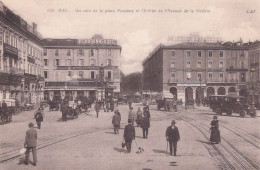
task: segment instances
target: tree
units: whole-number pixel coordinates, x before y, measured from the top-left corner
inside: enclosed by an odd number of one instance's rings
[[[132,73],[125,76],[122,74],[121,80],[122,84],[121,89],[123,93],[128,93],[139,92],[141,90],[142,82],[142,73],[140,72],[134,72],[136,73]]]

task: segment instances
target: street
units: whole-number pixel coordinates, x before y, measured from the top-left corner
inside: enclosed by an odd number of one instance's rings
[[[24,165],[21,161],[23,156],[19,156],[19,151],[23,148],[25,133],[28,128],[28,123],[32,121],[36,124],[33,118],[34,111],[25,111],[17,115],[13,116],[13,122],[0,126],[0,169],[100,169],[131,170],[135,169],[139,170],[146,169],[205,169],[259,169],[260,165],[259,146],[260,148],[260,133],[259,120],[260,112],[256,111],[258,115],[255,119],[248,116],[244,118],[240,118],[238,114],[218,116],[221,135],[221,144],[212,144],[209,142],[210,132],[210,122],[215,114],[207,107],[197,107],[187,110],[181,107],[178,108],[178,112],[169,112],[156,110],[156,105],[150,105],[151,119],[151,126],[149,129],[148,139],[143,139],[142,134],[142,129],[135,126],[136,134],[136,140],[132,144],[132,150],[130,154],[126,153],[126,149],[121,147],[124,126],[127,124],[128,105],[119,105],[118,108],[122,116],[121,127],[118,135],[114,134],[112,123],[112,117],[115,113],[101,111],[98,119],[92,105],[92,107],[89,112],[80,114],[78,118],[73,120],[69,120],[65,122],[61,121],[61,111],[48,111],[48,107],[44,111],[45,116],[41,129],[37,129],[38,134],[37,153],[38,162],[36,168],[32,164]],[[173,156],[169,155],[165,134],[166,129],[174,118],[180,133],[180,140],[178,143],[177,156]],[[135,112],[138,107],[142,107],[141,104],[133,104]],[[143,148],[145,151],[139,154],[137,146]],[[33,157],[30,153],[30,161]]]

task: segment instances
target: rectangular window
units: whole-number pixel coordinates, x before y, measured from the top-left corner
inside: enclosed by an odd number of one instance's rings
[[[72,71],[68,71],[68,76],[71,77],[72,75]]]
[[[191,73],[189,72],[187,72],[187,80],[191,80]]]
[[[59,66],[59,59],[55,59],[54,62],[54,66]]]
[[[208,54],[209,57],[212,57],[212,51],[209,51]]]
[[[175,57],[175,51],[172,50],[171,52],[171,56],[174,57]]]
[[[84,56],[84,49],[79,49],[78,52],[79,57],[80,56]]]
[[[171,73],[171,79],[174,80],[175,78],[175,73]]]
[[[108,56],[111,56],[111,49],[108,49]]]
[[[67,51],[67,56],[71,56],[71,50],[69,48]]]
[[[223,51],[220,51],[220,57],[223,57]]]
[[[201,57],[201,51],[198,51],[198,57]]]
[[[187,51],[187,57],[190,57],[191,55],[191,51]]]
[[[90,51],[90,56],[94,56],[94,50],[92,48]]]
[[[84,72],[83,71],[79,71],[79,77],[82,78],[83,78],[84,74]]]
[[[44,78],[48,78],[48,71],[44,71]]]
[[[219,68],[223,68],[223,62],[219,62]]]
[[[202,63],[203,62],[199,61],[197,63],[197,68],[201,68]]]
[[[223,73],[220,73],[219,76],[219,80],[222,81],[223,81]]]
[[[213,78],[212,73],[209,73],[208,76],[209,80],[212,80]]]
[[[111,72],[112,71],[108,71],[107,74],[108,81],[109,79],[110,81],[112,77]]]
[[[175,62],[173,60],[171,63],[171,68],[175,68]]]
[[[107,60],[107,65],[110,66],[111,66],[112,60],[110,59]]]
[[[78,62],[78,66],[84,66],[84,60],[83,59],[79,59]]]
[[[48,66],[48,60],[46,59],[44,59],[44,65],[47,66]]]
[[[44,49],[44,51],[43,55],[46,56],[47,56],[47,49]]]
[[[57,48],[55,51],[55,56],[58,56],[59,54],[59,50]]]
[[[189,61],[188,60],[186,65],[188,69],[189,68],[191,67],[191,62]]]
[[[71,59],[67,59],[67,66],[71,66]]]
[[[197,77],[199,81],[200,79],[201,81],[202,75],[201,73],[197,73]]]
[[[210,61],[208,63],[208,68],[212,68],[213,63],[214,62]]]
[[[93,71],[91,71],[91,79],[95,79],[95,72]]]

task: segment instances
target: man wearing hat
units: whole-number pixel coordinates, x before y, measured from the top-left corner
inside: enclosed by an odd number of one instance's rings
[[[128,119],[128,125],[125,126],[124,133],[124,138],[128,154],[129,153],[131,152],[131,148],[132,140],[136,139],[135,138],[135,129],[133,125],[132,124],[132,120],[130,119]]]
[[[168,127],[166,131],[166,139],[169,143],[170,147],[170,153],[172,156],[172,146],[174,150],[174,156],[176,156],[177,147],[177,143],[180,139],[180,137],[178,129],[175,125],[175,120],[172,120],[171,124],[172,125]]]
[[[24,146],[26,149],[26,153],[25,162],[24,162],[27,166],[28,164],[28,162],[30,150],[32,150],[33,160],[33,165],[36,166],[37,159],[36,152],[36,148],[37,132],[34,128],[34,124],[31,122],[30,121],[29,126],[30,129],[26,131],[26,135],[25,139]]]

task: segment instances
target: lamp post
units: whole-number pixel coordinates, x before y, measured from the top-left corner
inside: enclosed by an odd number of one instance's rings
[[[202,91],[201,82],[202,80],[200,75],[199,82],[200,80],[200,84],[199,97],[199,108],[201,105],[201,101],[202,103],[201,99],[202,101]]]
[[[254,98],[254,83],[253,78],[254,80],[254,74],[255,70],[253,67],[251,70],[250,68],[251,76],[251,85],[250,92],[251,90],[251,95],[252,99],[251,97],[251,103],[250,103],[254,109],[255,105],[254,107],[255,103]]]

